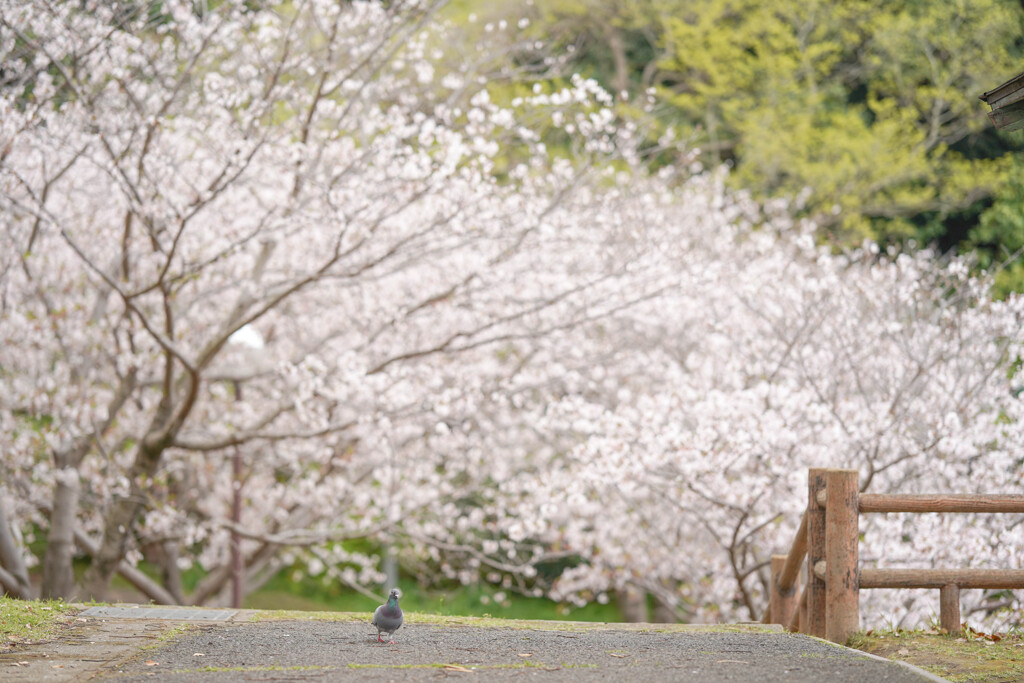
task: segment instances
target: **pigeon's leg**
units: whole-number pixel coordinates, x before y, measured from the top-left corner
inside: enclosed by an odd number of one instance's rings
[[[382,643],[386,642],[381,639],[381,633],[379,631],[378,636],[378,641]]]
[[[392,637],[389,641],[389,644],[396,644]]]

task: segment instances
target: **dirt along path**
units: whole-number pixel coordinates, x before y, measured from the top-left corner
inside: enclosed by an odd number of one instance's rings
[[[436,681],[456,677],[481,680],[530,678],[539,681],[686,681],[715,683],[729,681],[766,681],[850,683],[872,682],[911,683],[942,680],[907,666],[811,638],[757,625],[698,627],[655,624],[587,624],[575,622],[513,621],[410,615],[395,636],[396,645],[378,643],[368,615],[354,614],[209,611],[130,607],[87,609],[53,641],[11,651],[0,657],[0,681],[162,681],[218,683],[240,681]]]

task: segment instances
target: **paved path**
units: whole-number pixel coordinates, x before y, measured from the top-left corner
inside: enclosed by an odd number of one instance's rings
[[[155,681],[220,683],[246,681],[437,681],[457,677],[468,681],[524,679],[555,683],[574,681],[668,681],[717,682],[765,681],[849,683],[875,682],[912,683],[940,680],[903,665],[806,637],[749,626],[740,632],[645,625],[582,626],[578,624],[530,622],[528,628],[496,628],[488,626],[408,623],[396,634],[397,645],[377,644],[375,630],[366,622],[277,619],[252,620],[253,614],[243,612],[225,621],[179,621],[145,618],[95,618],[76,622],[56,641],[0,655],[0,681]]]

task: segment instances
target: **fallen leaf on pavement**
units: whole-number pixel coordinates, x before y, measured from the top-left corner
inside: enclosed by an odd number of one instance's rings
[[[145,663],[146,666],[157,666],[158,664],[159,663],[153,660],[147,660]]]

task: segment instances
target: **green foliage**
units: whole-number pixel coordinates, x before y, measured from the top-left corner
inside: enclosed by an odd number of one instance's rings
[[[614,604],[601,605],[595,602],[581,608],[575,608],[543,598],[526,597],[488,585],[467,586],[448,586],[438,589],[425,589],[417,585],[403,583],[401,604],[404,611],[430,613],[440,615],[484,616],[507,619],[534,619],[614,622],[621,621],[621,615]],[[336,583],[327,583],[308,576],[295,582],[283,571],[263,588],[246,599],[245,607],[256,609],[356,612],[372,612],[380,602],[346,589]]]
[[[995,292],[997,296],[1004,296],[1011,291],[1024,291],[1024,214],[1024,161],[1016,157],[1002,184],[996,192],[991,205],[980,214],[980,220],[968,235],[967,246],[976,250],[981,266],[988,268],[998,268],[995,278]]]
[[[707,141],[736,160],[735,182],[765,195],[798,195],[806,188],[812,188],[807,211],[844,240],[858,240],[865,236],[896,240],[916,234],[913,219],[924,211],[947,215],[993,193],[1006,173],[1005,150],[986,149],[988,125],[976,96],[1018,69],[1019,48],[1014,45],[1024,17],[1018,4],[995,0],[977,3],[789,3],[704,3],[693,18],[673,18],[668,21],[666,39],[677,47],[661,66],[674,75],[666,97],[691,121],[705,124]]]
[[[573,67],[615,91],[627,86],[634,100],[648,87],[655,87],[663,104],[662,119],[701,147],[705,162],[734,164],[733,182],[761,197],[800,197],[805,214],[817,220],[841,243],[855,243],[866,237],[900,243],[910,238],[944,247],[981,247],[995,259],[1000,250],[1015,251],[1014,224],[1019,224],[1019,185],[1007,180],[1014,154],[1024,150],[1024,137],[994,131],[977,96],[1020,72],[1024,50],[1024,11],[1019,3],[1008,0],[955,1],[950,3],[799,0],[763,3],[752,0],[642,0],[627,3],[598,0],[556,0],[536,5],[533,34],[549,39],[553,47],[577,49]],[[999,277],[1002,287],[1017,287],[1022,274],[1017,267]]]

